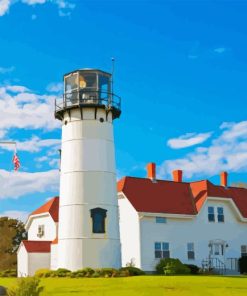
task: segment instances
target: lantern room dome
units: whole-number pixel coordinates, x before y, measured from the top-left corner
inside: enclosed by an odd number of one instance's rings
[[[63,118],[63,113],[68,110],[76,108],[90,108],[88,107],[102,108],[106,109],[108,112],[112,112],[113,119],[119,117],[121,113],[121,98],[113,93],[112,88],[112,76],[110,73],[97,69],[80,69],[68,73],[64,75],[64,93],[61,99],[56,100],[55,105],[55,117],[59,119]]]

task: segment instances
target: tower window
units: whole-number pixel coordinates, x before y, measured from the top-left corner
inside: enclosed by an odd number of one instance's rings
[[[224,214],[223,207],[219,207],[217,208],[218,218],[218,222],[224,222]]]
[[[107,210],[100,208],[95,208],[90,210],[91,214],[92,222],[92,227],[93,233],[105,233],[105,222],[106,214]]]

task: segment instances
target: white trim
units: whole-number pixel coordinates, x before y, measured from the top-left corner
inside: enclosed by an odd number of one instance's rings
[[[53,219],[49,212],[43,212],[45,213],[36,214],[32,214],[29,216],[27,221],[25,225],[25,230],[26,228],[27,232],[31,224],[33,219],[36,218],[47,216],[48,218],[49,216]]]
[[[216,197],[207,197],[202,207],[201,206],[201,210],[204,206],[206,202],[206,200],[225,202],[229,202],[237,214],[237,215],[241,222],[247,222],[247,218],[244,218],[236,205],[232,198]]]
[[[168,218],[173,218],[188,219],[192,219],[196,217],[196,215],[177,214],[165,213],[156,213],[142,212],[138,212],[139,218],[141,219],[145,217],[156,217],[156,216]]]

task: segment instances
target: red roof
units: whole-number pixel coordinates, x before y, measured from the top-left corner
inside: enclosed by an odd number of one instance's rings
[[[51,241],[33,241],[23,240],[22,242],[26,249],[28,253],[49,253],[50,251]]]
[[[247,189],[243,188],[218,186],[213,184],[208,180],[204,180],[190,183],[184,182],[178,182],[162,180],[158,180],[155,182],[149,179],[145,178],[123,177],[118,183],[118,192],[123,192],[135,209],[139,212],[164,213],[175,214],[196,215],[202,207],[207,197],[231,198],[244,218],[247,218]]]
[[[190,191],[190,188],[187,183],[168,181],[158,180],[155,182],[146,178],[142,178],[126,177],[118,182],[118,191],[124,193],[131,203],[135,209],[139,212],[168,213],[173,214],[180,214],[195,215],[196,211]]]
[[[55,197],[51,199],[46,203],[40,207],[30,214],[30,216],[44,213],[49,213],[55,222],[58,222],[59,210],[59,197]]]

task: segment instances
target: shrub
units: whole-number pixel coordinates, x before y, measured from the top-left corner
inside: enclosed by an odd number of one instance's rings
[[[51,274],[55,272],[48,269],[40,269],[36,271],[35,274],[36,277],[44,278],[46,277],[50,277],[53,275]]]
[[[0,277],[16,277],[17,275],[17,273],[16,269],[6,269],[8,270],[0,271]]]
[[[183,264],[186,266],[190,269],[190,273],[193,274],[199,274],[200,268],[198,266],[191,264]]]
[[[124,267],[119,270],[122,271],[128,271],[129,275],[132,276],[145,275],[145,272],[140,269],[136,267],[130,266],[126,266],[128,267]]]
[[[188,274],[190,273],[190,269],[182,263],[181,262],[179,259],[169,258],[164,258],[166,259],[161,259],[159,263],[156,266],[156,270],[158,274],[172,275],[177,274]]]
[[[30,277],[28,278],[21,278],[17,280],[17,284],[14,288],[10,288],[7,295],[10,296],[39,296],[41,292],[42,292],[44,288],[40,286],[39,285],[40,281],[41,280],[35,277]]]
[[[239,258],[239,269],[241,274],[246,273],[247,273],[247,256],[241,256],[243,257]]]
[[[60,268],[55,271],[53,271],[54,275],[58,277],[67,277],[71,275],[71,271],[63,268]]]
[[[95,271],[95,270],[91,268],[88,267],[86,268],[75,271],[70,274],[70,276],[74,278],[87,277],[91,277],[93,273],[94,275]]]

